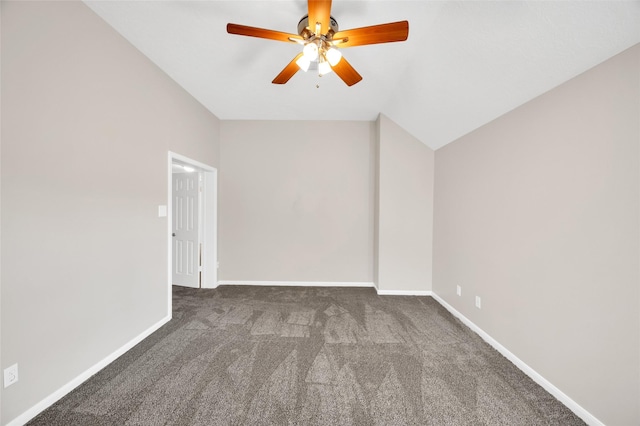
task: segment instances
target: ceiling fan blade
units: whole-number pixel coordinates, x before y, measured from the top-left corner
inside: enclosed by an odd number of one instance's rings
[[[409,28],[409,24],[407,20],[396,22],[340,31],[334,34],[333,39],[337,41],[346,38],[347,40],[343,42],[337,42],[336,46],[340,48],[391,42],[405,41],[408,37]]]
[[[343,56],[336,65],[332,66],[332,70],[349,86],[351,86],[357,83],[362,80],[362,77]]]
[[[276,76],[272,82],[274,84],[283,84],[287,83],[292,76],[299,70],[299,66],[295,63],[299,58],[303,56],[303,53],[301,52]]]
[[[321,24],[320,34],[325,34],[328,32],[330,23],[330,17],[332,1],[330,0],[308,0],[308,25],[311,32],[317,35],[316,28],[316,22]]]
[[[227,23],[227,31],[229,34],[233,34],[280,41],[289,42],[297,40],[304,40],[301,36],[293,34],[287,33],[266,29],[230,23]]]

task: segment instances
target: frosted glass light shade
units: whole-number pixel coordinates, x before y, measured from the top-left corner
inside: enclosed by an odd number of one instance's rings
[[[337,49],[335,48],[331,48],[327,50],[326,55],[327,60],[331,66],[336,66],[334,65],[338,64],[342,57],[342,56],[341,52]]]
[[[300,69],[304,71],[305,72],[309,69],[310,63],[310,62],[303,54],[296,62],[296,63]]]
[[[316,44],[314,43],[309,43],[304,46],[303,51],[304,56],[306,57],[309,62],[316,60],[318,57],[318,48]]]
[[[330,65],[328,61],[323,61],[318,64],[318,71],[320,76],[330,73],[332,70]]]

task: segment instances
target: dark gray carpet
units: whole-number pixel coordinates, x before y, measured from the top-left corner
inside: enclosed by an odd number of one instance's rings
[[[378,296],[372,288],[325,288],[225,286],[215,290],[174,289],[174,319],[151,336],[34,419],[29,425],[403,425],[577,425],[583,422],[429,297]]]

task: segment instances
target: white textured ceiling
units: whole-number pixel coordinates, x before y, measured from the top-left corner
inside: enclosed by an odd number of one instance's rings
[[[226,26],[229,22],[295,33],[298,21],[306,12],[306,0],[254,1],[84,1],[92,9],[220,119],[307,120],[373,120],[382,112],[432,149],[436,149],[448,143],[600,63],[640,41],[640,1],[351,1],[333,0],[332,12],[341,30],[407,19],[409,23],[409,39],[405,42],[343,49],[343,54],[364,78],[360,83],[348,88],[334,73],[320,78],[316,74],[299,72],[285,85],[274,85],[270,82],[300,50],[296,44],[226,34]]]

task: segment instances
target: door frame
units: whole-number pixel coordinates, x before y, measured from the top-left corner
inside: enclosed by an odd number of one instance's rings
[[[172,166],[175,161],[192,166],[203,175],[203,190],[201,194],[200,224],[201,228],[199,232],[202,239],[202,269],[201,288],[217,288],[217,267],[218,263],[217,242],[217,172],[216,168],[171,151],[169,151],[167,167],[168,175],[167,209],[168,267],[168,314],[172,315],[172,288],[173,254],[172,234],[173,230],[173,189]]]

